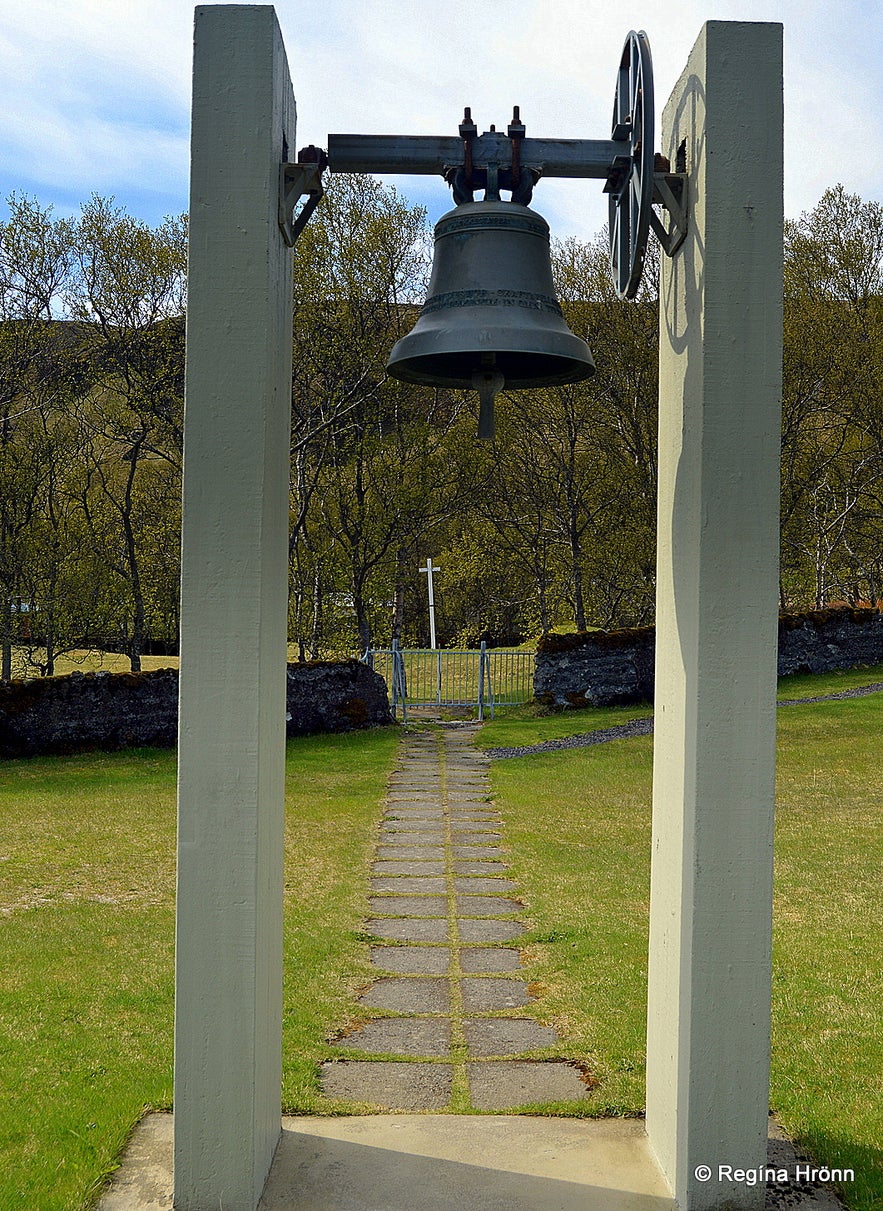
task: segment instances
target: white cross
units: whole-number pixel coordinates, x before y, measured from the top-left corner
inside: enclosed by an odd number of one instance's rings
[[[433,574],[441,570],[438,565],[434,565],[432,559],[428,557],[426,561],[426,566],[421,567],[419,572],[427,574],[428,580],[428,595],[430,627],[431,648],[436,649],[435,611],[433,583]]]

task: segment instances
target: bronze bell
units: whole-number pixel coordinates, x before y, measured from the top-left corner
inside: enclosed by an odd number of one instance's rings
[[[556,299],[551,266],[549,227],[540,214],[517,202],[491,201],[461,203],[442,217],[435,227],[435,252],[428,294],[414,329],[394,345],[386,369],[391,376],[413,383],[479,390],[480,402],[479,437],[493,437],[493,400],[504,386],[515,390],[583,381],[595,372],[589,346],[570,331]]]

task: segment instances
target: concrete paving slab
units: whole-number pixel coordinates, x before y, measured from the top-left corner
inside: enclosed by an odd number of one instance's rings
[[[386,802],[393,806],[421,806],[444,807],[440,786],[419,786],[408,787],[403,784],[398,787],[390,788]]]
[[[444,895],[447,889],[445,877],[387,875],[379,877],[373,877],[370,881],[370,887],[373,892],[399,894],[405,895],[414,894],[420,895],[425,894]]]
[[[321,1068],[321,1085],[327,1096],[351,1099],[395,1110],[436,1110],[444,1108],[450,1101],[452,1081],[451,1064],[384,1061],[339,1060],[326,1062]]]
[[[516,914],[523,910],[523,904],[513,899],[502,896],[474,895],[466,894],[456,896],[457,914],[461,916],[486,916],[506,914]]]
[[[359,1000],[361,1004],[369,1007],[416,1014],[443,1014],[451,1012],[450,983],[446,977],[403,976],[383,978],[377,981]]]
[[[471,1056],[505,1056],[553,1045],[558,1037],[554,1029],[527,1019],[509,1019],[491,1018],[464,1020],[463,1027],[468,1050]]]
[[[483,860],[461,860],[454,860],[453,866],[454,874],[462,876],[470,876],[475,875],[486,876],[504,875],[508,870],[508,866],[503,861]]]
[[[452,821],[458,821],[474,819],[499,823],[501,819],[500,813],[484,805],[477,805],[449,806],[449,815]]]
[[[524,925],[516,921],[506,920],[460,919],[457,923],[460,940],[465,943],[475,943],[509,941],[521,936],[526,930]]]
[[[365,927],[366,931],[374,936],[391,940],[410,942],[446,942],[448,938],[448,924],[446,920],[437,919],[389,918],[367,920]],[[497,924],[508,924],[504,922]]]
[[[402,819],[415,820],[424,820],[434,822],[445,819],[443,807],[426,804],[412,807],[394,805],[387,808],[384,815],[384,820]]]
[[[433,947],[409,946],[389,947],[372,947],[370,954],[372,964],[379,969],[399,974],[418,975],[445,975],[449,970],[451,949],[445,946]],[[503,970],[501,967],[493,970]]]
[[[482,1061],[466,1063],[472,1104],[479,1110],[503,1110],[525,1105],[567,1100],[578,1101],[588,1096],[588,1090],[576,1068],[564,1062],[508,1061]]]
[[[405,808],[434,808],[440,810],[445,808],[440,791],[431,792],[427,791],[414,791],[408,794],[401,792],[394,796],[390,795],[386,800],[386,804],[390,809]]]
[[[528,993],[526,984],[522,980],[478,976],[474,978],[465,978],[461,980],[462,1005],[465,1013],[488,1012],[523,1006],[533,999]]]
[[[377,861],[391,861],[396,862],[423,861],[435,862],[444,864],[445,856],[444,846],[390,845],[385,844],[378,846],[376,853]]]
[[[433,820],[423,818],[412,820],[392,817],[385,817],[381,828],[384,834],[413,833],[425,833],[437,836],[443,834],[446,826],[443,819]]]
[[[484,838],[500,836],[500,822],[496,820],[478,820],[471,818],[463,820],[451,819],[450,828],[454,836],[454,840],[460,843],[465,843],[460,834],[481,834]]]
[[[448,1019],[397,1019],[378,1019],[340,1040],[334,1041],[337,1047],[368,1053],[393,1055],[449,1058],[451,1043],[451,1025]],[[501,1050],[493,1054],[505,1054]]]
[[[462,877],[454,879],[454,887],[457,892],[463,894],[492,895],[503,894],[517,890],[517,884],[507,878],[475,877]]]
[[[455,833],[452,838],[455,846],[455,854],[463,847],[470,846],[493,847],[497,849],[497,854],[489,856],[497,856],[502,852],[498,847],[502,837],[499,831],[485,831],[466,830]]]
[[[385,845],[394,845],[399,847],[408,846],[431,846],[443,844],[444,832],[442,828],[434,829],[422,829],[418,831],[407,831],[399,829],[383,828],[381,835],[380,844]]]
[[[462,947],[459,952],[459,959],[461,970],[467,973],[498,973],[521,970],[522,966],[519,951],[510,948],[496,947],[492,948],[484,947]]]
[[[381,876],[415,875],[420,876],[443,876],[445,872],[445,863],[441,861],[434,862],[424,861],[408,861],[386,860],[381,859],[374,862],[371,868],[376,875]]]
[[[369,898],[369,910],[374,914],[399,916],[438,917],[447,916],[447,899],[442,896],[411,896],[377,895]]]
[[[455,860],[473,860],[484,858],[499,860],[503,858],[503,851],[497,846],[459,844],[453,847],[453,856]]]

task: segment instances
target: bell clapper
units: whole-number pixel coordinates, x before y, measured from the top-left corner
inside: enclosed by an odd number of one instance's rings
[[[505,382],[504,376],[494,367],[492,359],[489,365],[475,372],[472,377],[472,385],[479,395],[480,403],[479,407],[478,438],[485,440],[493,439],[495,430],[494,415],[494,401],[504,386]]]

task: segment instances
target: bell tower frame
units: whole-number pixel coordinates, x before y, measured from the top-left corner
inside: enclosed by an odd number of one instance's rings
[[[604,179],[618,202],[614,265],[621,294],[634,288],[642,219],[656,230],[665,249],[660,306],[660,461],[656,708],[646,1131],[682,1211],[761,1211],[764,1189],[719,1180],[717,1165],[749,1169],[765,1164],[768,1091],[782,257],[782,26],[770,23],[708,22],[665,109],[663,136],[668,163],[647,160],[648,60],[631,35],[620,65],[611,140],[527,140],[517,114],[507,136],[397,139],[331,135],[328,153],[333,171],[447,171],[469,145],[469,163],[500,182],[501,158],[517,146],[520,171]],[[311,148],[294,163],[295,107],[281,35],[271,6],[207,5],[196,9],[194,68],[182,591],[176,1011],[174,1205],[178,1211],[255,1211],[280,1133],[282,877],[291,289],[290,246],[321,196],[322,155]],[[647,213],[647,198],[666,207],[668,222]]]

